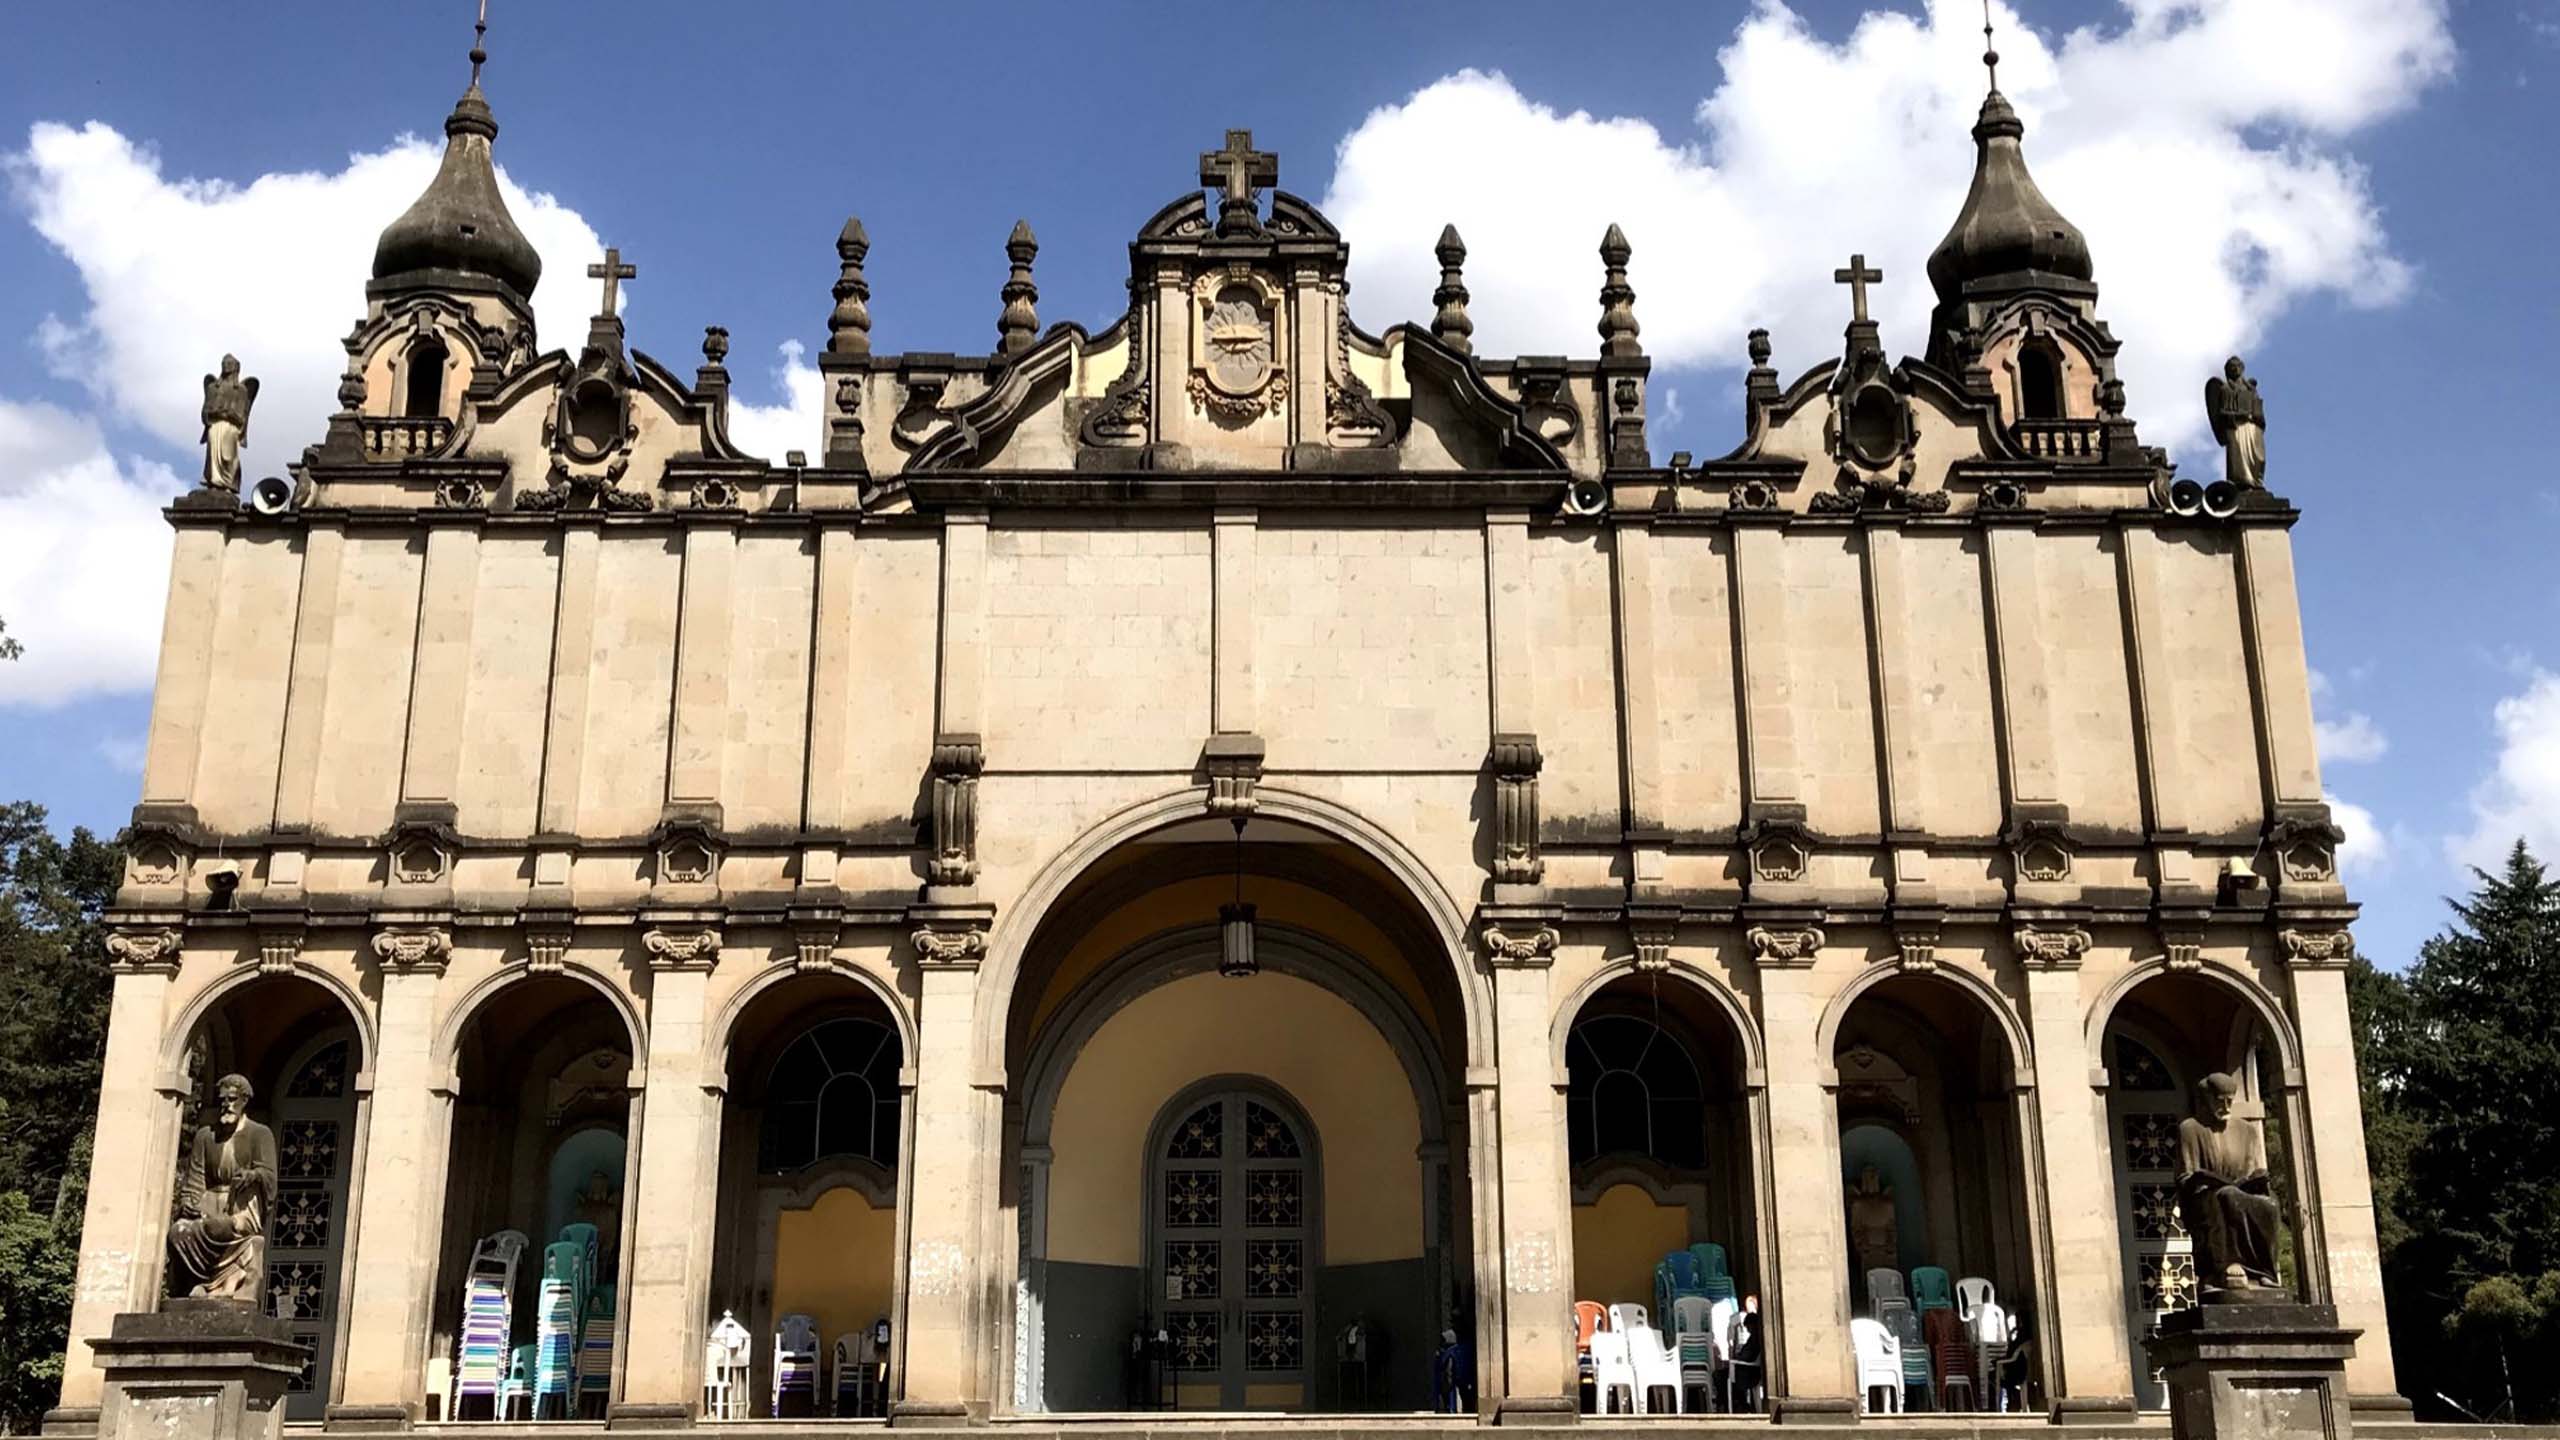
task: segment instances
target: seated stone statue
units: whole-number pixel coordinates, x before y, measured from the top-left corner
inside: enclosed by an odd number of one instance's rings
[[[215,1086],[216,1116],[212,1124],[198,1127],[190,1138],[179,1175],[179,1217],[169,1234],[170,1288],[193,1297],[257,1301],[263,1282],[266,1244],[264,1219],[276,1191],[279,1155],[272,1130],[246,1116],[253,1089],[244,1076],[226,1075]]]
[[[2232,1291],[2264,1290],[2277,1285],[2276,1258],[2282,1210],[2272,1194],[2263,1133],[2256,1124],[2234,1120],[2240,1082],[2227,1072],[2207,1076],[2196,1088],[2196,1113],[2181,1123],[2178,1192],[2182,1220],[2195,1244],[2198,1278],[2206,1287]]]

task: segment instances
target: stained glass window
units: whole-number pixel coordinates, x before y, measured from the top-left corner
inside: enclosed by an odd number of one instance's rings
[[[1176,1126],[1167,1142],[1166,1152],[1169,1158],[1180,1160],[1218,1159],[1222,1152],[1224,1108],[1221,1103],[1213,1102],[1195,1110]]]
[[[1262,1105],[1249,1101],[1245,1105],[1248,1157],[1255,1159],[1294,1159],[1302,1156],[1300,1143],[1293,1127],[1278,1114]]]

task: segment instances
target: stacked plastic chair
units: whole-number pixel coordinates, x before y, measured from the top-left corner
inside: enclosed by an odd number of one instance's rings
[[[1676,1300],[1672,1313],[1674,1347],[1679,1369],[1682,1413],[1691,1413],[1690,1397],[1693,1391],[1708,1397],[1698,1408],[1699,1412],[1713,1408],[1716,1385],[1716,1355],[1713,1337],[1716,1302],[1702,1295],[1692,1295]]]
[[[1588,1387],[1592,1394],[1591,1408],[1587,1413],[1606,1413],[1606,1396],[1597,1388],[1595,1364],[1592,1352],[1592,1337],[1606,1329],[1608,1320],[1606,1308],[1597,1301],[1575,1301],[1572,1307],[1576,1331],[1577,1391]]]
[[[1955,1303],[1952,1282],[1946,1269],[1934,1266],[1914,1267],[1910,1274],[1910,1295],[1915,1309],[1925,1317],[1932,1310],[1942,1309],[1954,1311]]]
[[[578,1362],[577,1392],[582,1406],[589,1397],[597,1400],[599,1410],[609,1398],[613,1363],[617,1297],[616,1286],[596,1285],[591,1288],[586,1306]]]
[[[1737,1287],[1729,1269],[1727,1254],[1723,1246],[1710,1242],[1699,1242],[1687,1247],[1698,1266],[1700,1285],[1705,1296],[1711,1301],[1735,1301],[1738,1297]]]
[[[500,1392],[507,1378],[511,1356],[510,1329],[515,1282],[521,1256],[529,1241],[520,1231],[503,1230],[477,1243],[465,1277],[462,1318],[451,1392],[446,1401],[446,1418],[459,1418],[464,1401],[483,1397],[491,1403],[491,1418],[503,1418]]]
[[[1921,1316],[1924,1336],[1937,1377],[1937,1394],[1941,1409],[1979,1409],[1982,1389],[1971,1339],[1951,1306],[1926,1309]],[[1963,1391],[1964,1403],[1959,1407],[1956,1392]]]
[[[1906,1297],[1892,1296],[1879,1303],[1875,1317],[1894,1337],[1899,1347],[1905,1389],[1916,1387],[1933,1408],[1937,1408],[1937,1396],[1929,1354],[1918,1313]]]
[[[536,1305],[532,1397],[533,1419],[549,1418],[556,1402],[556,1415],[564,1419],[574,1412],[576,1368],[581,1340],[580,1318],[585,1304],[587,1247],[577,1241],[558,1241],[544,1249],[544,1271]]]
[[[1903,1407],[1903,1368],[1897,1340],[1879,1320],[1859,1316],[1851,1321],[1851,1337],[1860,1398],[1860,1414],[1870,1413],[1870,1397],[1878,1390],[1885,1392],[1887,1412],[1900,1413]]]
[[[712,1327],[706,1342],[704,1393],[704,1413],[707,1418],[726,1421],[745,1418],[752,1337],[749,1331],[735,1319],[733,1312],[725,1311],[720,1321]]]
[[[818,1383],[820,1336],[814,1319],[806,1314],[794,1313],[784,1316],[774,1336],[772,1380],[772,1417],[783,1418],[787,1402],[795,1398],[806,1400],[810,1411],[814,1413]]]
[[[1885,1268],[1871,1268],[1865,1272],[1870,1318],[1880,1318],[1882,1305],[1889,1300],[1909,1300],[1910,1296],[1901,1271]]]
[[[508,1369],[497,1395],[496,1416],[501,1420],[518,1418],[514,1410],[520,1400],[525,1406],[524,1418],[533,1418],[533,1376],[535,1345],[529,1343],[514,1347],[511,1353]]]
[[[1973,1348],[1977,1385],[1987,1390],[1997,1390],[1997,1381],[2008,1346],[2011,1327],[2004,1308],[1998,1303],[1992,1281],[1973,1275],[1959,1280],[1956,1286],[1956,1313]],[[1981,1397],[1990,1403],[1984,1408],[1998,1408],[1999,1395],[1991,1394]]]
[[[1653,1313],[1662,1317],[1666,1323],[1672,1318],[1676,1303],[1683,1298],[1704,1295],[1697,1258],[1686,1249],[1667,1253],[1657,1264],[1654,1271]]]

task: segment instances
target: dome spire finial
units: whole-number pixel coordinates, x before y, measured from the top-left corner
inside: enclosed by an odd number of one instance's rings
[[[485,47],[485,35],[487,27],[487,0],[479,0],[475,29],[474,43],[469,55],[471,66],[470,87],[475,89],[479,86],[481,70],[487,58]]]
[[[479,0],[470,83],[445,120],[446,149],[436,177],[406,211],[382,232],[374,254],[374,280],[448,288],[451,274],[473,275],[493,279],[510,288],[518,300],[530,300],[541,271],[540,256],[509,216],[495,176],[492,145],[499,128],[479,82],[487,54],[485,46],[487,0]]]
[[[1996,48],[1991,5],[1991,0],[1983,0],[1984,21],[1983,30],[1986,44],[1983,60],[1988,72],[1990,93],[1998,94],[1997,68],[2000,58]]]

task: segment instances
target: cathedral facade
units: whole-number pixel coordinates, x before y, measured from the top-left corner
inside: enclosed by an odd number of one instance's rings
[[[1853,258],[1841,352],[1788,379],[1752,333],[1739,443],[1720,459],[1655,454],[1630,238],[1596,220],[1592,353],[1501,358],[1474,352],[1462,237],[1444,231],[1430,319],[1367,331],[1346,306],[1345,240],[1238,131],[1130,242],[1129,311],[1101,331],[1040,320],[1031,230],[1011,234],[992,354],[874,352],[860,221],[837,237],[823,429],[805,455],[751,457],[729,439],[725,330],[690,375],[626,347],[609,252],[584,336],[536,336],[528,297],[548,278],[496,191],[493,113],[474,78],[433,185],[382,235],[333,417],[287,478],[182,498],[148,756],[113,925],[114,999],[62,1412],[75,1425],[102,1385],[83,1340],[168,1291],[173,1177],[217,1076],[241,1075],[278,1142],[258,1293],[311,1349],[290,1412],[343,1427],[604,1412],[627,1424],[865,1409],[902,1424],[1156,1408],[1563,1418],[1580,1403],[1577,1305],[1723,1299],[1758,1317],[1750,1383],[1781,1416],[1846,1418],[1859,1404],[1851,1322],[1949,1277],[1986,1285],[2016,1329],[1989,1354],[2033,1410],[2103,1420],[2163,1404],[2142,1339],[2207,1287],[2177,1201],[2180,1121],[2207,1075],[2228,1076],[2290,1230],[2274,1282],[2364,1328],[2349,1382],[2378,1404],[2393,1391],[2345,997],[2351,918],[2319,776],[2285,502],[2241,472],[2192,484],[2128,420],[2087,245],[2027,176],[2019,121],[1995,87],[1980,113],[1974,186],[1927,270],[1939,303],[1918,357],[1890,361]]]

